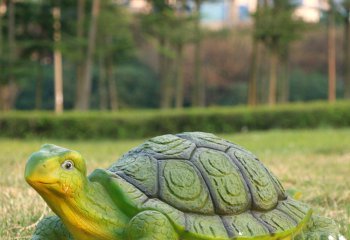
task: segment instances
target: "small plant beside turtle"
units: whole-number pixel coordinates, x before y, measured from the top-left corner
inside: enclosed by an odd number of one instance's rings
[[[77,152],[53,145],[46,144],[37,152],[31,155],[26,165],[25,176],[28,183],[39,193],[56,215],[44,218],[37,226],[32,240],[165,240],[278,240],[324,240],[344,240],[333,220],[315,215],[309,206],[288,196],[277,178],[253,154],[239,146],[211,134],[198,132],[190,132],[174,135],[164,135],[153,138],[128,152],[107,169],[96,169],[87,177],[85,161],[81,155]]]

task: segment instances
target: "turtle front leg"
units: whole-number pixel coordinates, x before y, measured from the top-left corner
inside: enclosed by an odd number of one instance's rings
[[[165,217],[162,213],[155,211],[151,210],[147,210],[140,213],[133,217],[130,222],[128,226],[127,232],[128,240],[165,240],[163,239],[172,240],[178,240],[178,236],[175,230],[170,222],[167,217]]]
[[[73,238],[63,224],[61,220],[58,216],[50,216],[44,218],[40,221],[36,227],[36,228],[32,237],[32,240],[73,240]]]
[[[312,217],[305,230],[304,230],[294,239],[297,240],[346,240],[339,232],[339,228],[333,220],[328,218],[315,215]]]

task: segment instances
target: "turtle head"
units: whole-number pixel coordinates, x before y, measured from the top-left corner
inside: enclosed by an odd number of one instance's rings
[[[77,152],[54,145],[50,144],[44,144],[38,152],[33,153],[29,158],[26,164],[25,171],[25,179],[30,185],[42,195],[54,195],[64,197],[73,197],[75,193],[82,189],[87,180],[86,175],[86,167],[85,162],[81,155]]]

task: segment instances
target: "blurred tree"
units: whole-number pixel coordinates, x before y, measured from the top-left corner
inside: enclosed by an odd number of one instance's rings
[[[285,103],[289,101],[289,97],[290,93],[289,88],[289,67],[290,69],[289,62],[289,48],[287,51],[287,48],[285,52],[280,58],[280,66],[281,64],[280,71],[280,81],[278,94],[278,98],[277,100],[282,103]]]
[[[194,106],[198,106],[202,107],[205,106],[205,90],[206,88],[204,79],[201,75],[201,47],[202,33],[200,24],[201,18],[201,12],[200,12],[203,1],[204,0],[194,0],[195,6],[195,10],[194,12],[195,16],[194,33],[195,37],[194,42],[194,84],[193,91],[194,89],[193,96],[192,105]]]
[[[156,4],[159,11],[153,11],[142,27],[157,48],[152,47],[138,32],[138,19],[129,14],[114,0],[100,0],[101,8],[97,21],[96,48],[92,55],[90,108],[112,109],[134,107],[157,107],[160,103],[159,99],[167,99],[161,106],[190,106],[194,81],[194,45],[195,37],[195,15],[181,0],[173,1],[157,0]],[[54,48],[51,9],[58,2],[50,1],[15,1],[15,58],[13,70],[17,94],[16,109],[50,109],[54,108],[53,61],[53,52]],[[272,50],[270,44],[275,45],[277,58],[277,71],[276,96],[275,101],[296,101],[327,98],[327,57],[324,53],[327,36],[321,27],[314,27],[314,31],[307,34],[303,40],[293,45],[293,51],[289,51],[290,42],[283,39],[293,34],[288,24],[283,25],[287,34],[278,28],[281,17],[273,11],[271,21],[267,21],[268,31],[264,39],[254,30],[254,38],[259,45],[257,60],[264,59],[264,53]],[[255,47],[249,41],[250,31],[244,28],[227,31],[230,37],[224,35],[204,34],[201,28],[200,62],[203,66],[202,77],[208,91],[206,105],[225,105],[243,103],[246,99],[247,80],[249,76],[249,65],[255,65],[249,54]],[[71,109],[74,105],[74,96],[82,92],[77,79],[83,75],[78,73],[85,66],[88,43],[87,35],[91,16],[90,12],[92,0],[60,0],[59,5],[62,10],[62,40],[58,49],[62,50],[64,75],[65,109]],[[0,0],[0,45],[1,89],[8,85],[10,77],[10,43],[9,39],[10,21],[9,1]],[[265,76],[264,68],[269,70],[268,61],[261,61],[257,68],[256,94],[262,103],[260,95],[265,94],[268,84],[263,85],[261,75]],[[338,47],[336,57],[339,62],[343,53],[345,60],[347,51]],[[155,74],[157,58],[152,56],[159,55],[160,74]],[[298,76],[293,69],[288,70],[290,60],[293,67],[302,71]],[[339,90],[342,86],[340,81],[337,87],[337,94],[343,94]],[[269,6],[271,13],[279,3]],[[139,62],[143,53],[145,57],[144,63]],[[134,50],[133,40],[138,41]],[[291,79],[284,80],[290,73]],[[349,41],[345,40],[344,48]],[[344,67],[349,66],[344,61]]]
[[[255,39],[253,39],[253,44],[251,58],[251,65],[250,63],[251,68],[248,85],[248,105],[251,106],[256,106],[258,103],[257,89],[258,77],[258,73],[260,65],[260,48],[261,46],[259,42]]]
[[[106,73],[105,62],[102,54],[98,54],[98,68],[99,72],[98,77],[98,82],[99,100],[99,108],[102,110],[107,110],[108,108],[108,95],[106,81]]]
[[[26,30],[18,36],[17,51],[21,60],[21,64],[17,66],[18,77],[21,81],[20,88],[20,97],[23,96],[21,92],[26,91],[26,89],[23,84],[24,81],[33,82],[35,81],[35,92],[32,96],[35,100],[34,108],[39,109],[46,106],[46,102],[52,102],[46,98],[44,103],[43,98],[45,94],[44,73],[44,68],[51,68],[51,64],[53,63],[53,55],[54,45],[53,41],[54,37],[54,23],[52,14],[52,6],[60,6],[49,2],[24,2],[17,3],[17,10],[18,14],[16,14],[17,23],[19,27]],[[55,45],[55,49],[61,49],[61,43]],[[53,85],[53,79],[54,73],[53,71],[50,79]],[[61,20],[56,27],[62,25]],[[27,102],[32,102],[28,98]]]
[[[62,54],[60,49],[59,46],[61,42],[61,8],[57,6],[53,6],[52,12],[54,20],[53,29],[54,27],[54,36],[53,36],[55,48],[54,46],[54,66],[55,98],[55,111],[58,115],[59,114],[63,112],[63,79],[62,58]]]
[[[242,30],[234,29],[229,31],[225,30],[216,31],[211,33],[207,32],[202,44],[202,50],[203,76],[205,79],[207,91],[206,103],[207,105],[224,104],[238,104],[237,98],[232,94],[237,94],[238,90],[247,90],[246,86],[246,82],[249,77],[250,69],[250,64],[246,64],[250,61],[251,45],[250,41],[251,37],[251,32],[246,29]],[[186,72],[186,79],[193,79],[193,60],[191,51],[186,51],[188,64],[185,64]],[[239,93],[239,103],[243,98],[245,102],[247,98],[247,92]],[[191,92],[187,90],[186,94],[187,104],[189,104],[189,100],[191,100]],[[188,80],[185,85],[191,86]],[[240,87],[244,85],[246,87]]]
[[[302,22],[294,17],[294,13],[295,5],[287,0],[275,0],[271,2],[265,1],[265,4],[257,9],[257,11],[254,15],[255,23],[254,35],[257,41],[261,41],[269,50],[270,56],[270,72],[269,77],[268,100],[269,105],[275,105],[277,98],[277,83],[279,64],[279,60],[283,59],[283,56],[288,56],[288,50],[291,42],[298,38],[301,30],[303,30],[303,26]],[[285,65],[289,61],[282,61]],[[288,86],[288,83],[284,83],[283,86]]]
[[[172,95],[171,78],[171,70],[170,68],[171,58],[173,58],[173,52],[169,48],[169,38],[168,40],[169,33],[172,29],[169,28],[168,22],[168,16],[173,15],[173,10],[166,0],[152,0],[151,3],[153,8],[151,12],[147,14],[141,15],[141,26],[143,31],[148,35],[152,37],[156,40],[156,47],[158,54],[158,72],[159,78],[161,82],[161,91],[160,108],[170,108],[171,104]]]
[[[290,100],[294,102],[307,101],[323,100],[327,99],[328,91],[328,76],[319,72],[306,72],[299,70],[295,70],[290,72]],[[336,90],[338,94],[342,92],[342,87],[339,83]],[[312,89],[312,91],[309,90]]]
[[[260,61],[260,42],[258,38],[253,34],[252,39],[252,45],[253,43],[251,58],[251,62],[250,66],[251,66],[250,74],[248,82],[248,105],[253,106],[257,105],[258,101],[257,91],[258,75],[260,64],[259,59]],[[259,20],[260,14],[261,13],[260,8],[260,1],[256,1],[256,9],[257,9],[254,21],[254,27],[252,28],[255,28],[255,26]]]
[[[76,63],[76,93],[75,108],[79,110],[82,92],[81,90],[83,87],[84,65],[82,59],[84,59],[84,44],[82,44],[84,40],[83,40],[85,36],[85,29],[84,25],[85,21],[85,15],[86,1],[84,0],[78,0],[77,3],[77,15],[76,34],[77,40],[79,43],[77,47],[78,55]]]
[[[40,62],[38,65],[37,63],[36,69],[37,73],[37,77],[35,87],[36,87],[35,90],[35,109],[38,110],[42,109],[43,101],[42,97],[43,95],[43,72]]]
[[[204,35],[201,26],[201,21],[202,17],[201,14],[201,10],[202,6],[205,1],[209,1],[213,2],[217,0],[194,0],[194,27],[193,31],[194,35],[194,77],[192,101],[192,106],[203,107],[206,105],[206,92],[207,84],[205,80],[202,75],[202,61],[201,63],[202,55],[202,40],[204,39]]]
[[[184,104],[184,71],[183,67],[184,55],[184,50],[185,46],[195,38],[194,34],[191,34],[191,30],[193,29],[194,17],[188,14],[187,8],[186,1],[183,0],[178,2],[175,13],[170,20],[173,31],[170,32],[170,41],[172,49],[175,53],[174,60],[175,92],[175,108],[182,108]]]
[[[175,47],[176,47],[176,68],[175,72],[176,82],[176,87],[175,104],[176,108],[183,108],[184,100],[184,83],[183,64],[183,57],[184,59],[183,52],[184,46],[182,43],[178,43]]]
[[[94,56],[96,46],[97,26],[98,19],[100,12],[100,0],[93,0],[92,2],[90,24],[88,38],[88,43],[83,74],[81,85],[81,92],[78,96],[76,105],[78,110],[87,111],[90,107],[90,101],[92,82],[92,72]]]
[[[0,0],[0,60],[2,59],[3,55],[3,17],[6,11],[6,7],[4,1],[2,0]]]
[[[124,108],[154,108],[159,107],[159,103],[160,85],[159,79],[157,79],[157,75],[151,68],[135,59],[127,63],[122,64],[118,66],[118,71],[115,72],[115,78],[118,79],[118,92],[119,107]]]
[[[0,71],[3,72],[4,66],[4,62],[5,58],[3,48],[3,18],[6,12],[6,6],[4,1],[2,0],[0,0]],[[2,92],[5,90],[3,90],[5,83],[4,79],[2,79],[6,76],[0,76],[0,110],[4,109],[3,103],[4,99],[3,94]]]
[[[131,17],[124,7],[116,4],[112,1],[103,1],[101,4],[101,12],[98,23],[97,45],[96,50],[99,60],[99,82],[98,86],[100,94],[99,97],[100,107],[103,109],[108,107],[108,99],[110,109],[114,111],[118,110],[119,104],[117,86],[117,80],[115,72],[118,71],[118,65],[127,60],[134,55],[134,45],[130,27]]]
[[[0,79],[0,109],[5,110],[11,110],[15,102],[16,97],[18,89],[16,82],[15,68],[16,60],[16,48],[15,15],[15,0],[9,0],[7,6],[7,48],[7,54],[6,58],[5,63],[7,70],[7,75],[4,70],[3,75],[3,79]]]
[[[336,99],[336,35],[335,16],[336,12],[335,5],[333,0],[329,0],[328,4],[329,4],[327,33],[328,37],[328,49],[327,47],[328,55],[328,101],[333,103]]]
[[[193,23],[193,18],[185,13],[187,7],[185,1],[180,1],[173,5],[169,2],[165,0],[152,0],[153,11],[141,18],[144,31],[151,36],[157,41],[157,45],[159,68],[159,77],[161,81],[161,95],[160,104],[161,108],[170,108],[175,95],[175,103],[177,107],[182,107],[183,103],[183,73],[182,66],[184,45],[193,39],[193,35],[191,33],[191,23]],[[174,86],[174,74],[176,78],[176,86]]]
[[[344,72],[344,97],[350,99],[350,0],[343,0],[343,5],[344,11],[343,15],[344,25]]]

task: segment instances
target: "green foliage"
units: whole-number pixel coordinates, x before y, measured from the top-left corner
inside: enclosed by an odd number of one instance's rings
[[[281,54],[285,54],[288,49],[289,43],[299,38],[300,33],[304,28],[305,24],[299,19],[295,18],[294,13],[295,7],[290,1],[284,0],[275,0],[270,5],[260,6],[254,15],[255,21],[254,37],[258,40],[262,41],[270,50],[275,51]]]
[[[115,75],[117,80],[118,88],[118,95],[121,108],[130,107],[138,108],[142,107],[155,108],[159,105],[159,81],[157,77],[153,71],[148,67],[142,64],[138,63],[123,65],[119,66],[117,70]]]
[[[16,39],[15,46],[16,50],[14,62],[11,63],[10,56],[10,49],[8,39],[8,31],[9,12],[8,10],[1,20],[2,26],[1,25],[2,37],[0,44],[1,44],[0,63],[1,72],[0,83],[5,84],[9,81],[9,75],[13,75],[15,79],[24,79],[28,80],[36,74],[31,70],[40,64],[39,60],[47,57],[51,54],[52,48],[52,22],[51,9],[48,3],[35,3],[28,1],[24,1],[22,2],[16,2],[15,9]],[[14,68],[9,67],[12,63]]]
[[[212,105],[227,106],[245,104],[247,100],[247,84],[245,83],[240,82],[236,82],[228,86],[224,86],[217,87],[219,86],[214,86],[208,89],[208,97],[207,95],[208,100]]]
[[[294,102],[297,101],[308,101],[315,100],[326,99],[328,95],[328,81],[327,76],[321,74],[316,72],[309,73],[301,71],[292,71],[290,78],[290,98],[289,100]],[[341,84],[337,84],[337,96],[341,96],[343,88],[342,88]]]
[[[107,57],[111,55],[113,61],[118,63],[123,62],[127,59],[133,54],[134,46],[133,40],[130,29],[130,24],[131,18],[130,13],[128,13],[126,9],[116,4],[111,1],[102,1],[101,11],[101,15],[99,16],[98,23],[97,45],[96,48],[97,55],[101,55]]]
[[[282,105],[274,108],[266,107],[261,107],[254,109],[244,107],[230,108],[225,108],[193,109],[178,111],[153,111],[149,110],[114,113],[108,113],[104,112],[100,113],[95,112],[85,113],[69,112],[59,116],[48,112],[15,112],[5,113],[0,116],[0,136],[21,138],[26,137],[41,137],[73,139],[82,138],[86,139],[99,138],[111,138],[116,139],[145,137],[174,132],[191,131],[222,132],[236,132],[245,129],[257,129],[262,130],[274,128],[312,128],[329,126],[336,127],[341,127],[350,126],[350,102],[344,102],[333,104],[329,104],[322,102],[304,104]],[[151,98],[155,96],[148,96]]]
[[[142,29],[145,34],[154,38],[159,42],[158,50],[160,54],[164,55],[166,57],[173,59],[176,54],[174,48],[173,50],[174,45],[180,44],[183,45],[189,42],[194,40],[195,37],[193,33],[192,34],[195,17],[186,13],[184,8],[187,6],[179,6],[177,10],[174,5],[170,5],[167,1],[161,0],[153,0],[152,3],[154,7],[154,11],[148,14],[142,15],[140,17]]]

